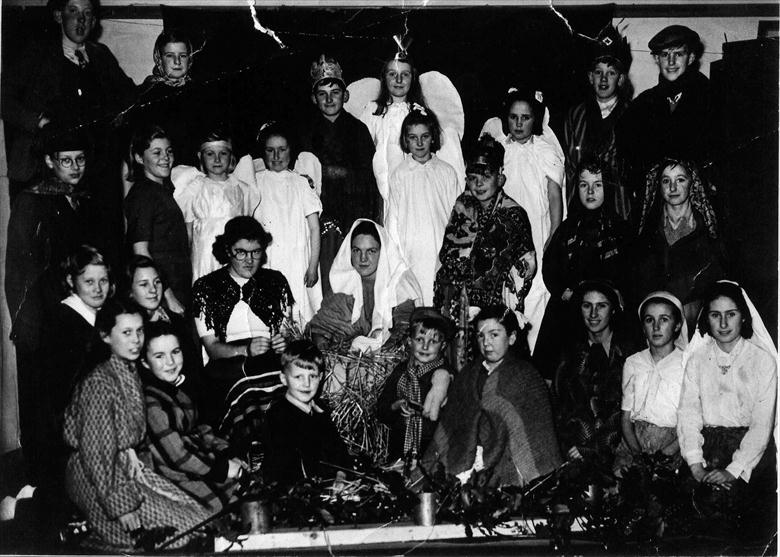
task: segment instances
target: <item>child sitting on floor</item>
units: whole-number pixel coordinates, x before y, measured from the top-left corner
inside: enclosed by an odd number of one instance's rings
[[[664,291],[656,291],[648,295],[639,307],[639,314],[648,348],[629,357],[624,364],[622,382],[622,411],[621,426],[623,438],[616,451],[614,469],[618,471],[631,465],[636,455],[643,453],[654,453],[659,451],[668,456],[675,456],[674,466],[681,464],[676,430],[678,409],[684,373],[683,360],[683,350],[687,345],[687,328],[683,319],[682,304],[674,295]]]
[[[409,457],[415,458],[422,454],[433,436],[441,407],[446,403],[447,392],[453,373],[452,369],[444,358],[444,348],[453,335],[453,323],[432,308],[421,307],[414,310],[410,319],[408,343],[410,354],[409,360],[399,364],[386,381],[377,403],[377,412],[379,419],[391,428],[388,455],[391,460]]]
[[[284,398],[273,404],[266,414],[263,441],[265,456],[262,470],[265,481],[291,485],[302,478],[316,478],[343,477],[343,473],[329,464],[342,468],[350,467],[350,459],[346,447],[330,417],[315,401],[324,372],[324,357],[318,348],[309,340],[301,339],[290,343],[281,356],[282,365],[281,380],[287,389]]]

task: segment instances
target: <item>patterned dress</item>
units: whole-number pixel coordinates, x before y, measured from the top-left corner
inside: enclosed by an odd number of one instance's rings
[[[148,529],[170,526],[181,532],[204,520],[209,514],[184,493],[141,462],[135,452],[146,434],[146,416],[140,379],[133,363],[112,355],[110,359],[97,366],[79,385],[66,412],[64,431],[65,441],[72,450],[66,473],[66,485],[69,496],[87,517],[92,531],[89,543],[105,551],[131,551],[135,549],[132,535],[125,530],[118,519],[127,513],[136,512],[143,528]],[[192,539],[185,536],[174,545],[180,547]]]
[[[516,300],[510,309],[522,312],[524,308],[524,299],[531,286],[531,282],[522,279],[528,264],[523,257],[534,250],[530,225],[525,210],[509,197],[500,191],[490,208],[483,208],[478,200],[467,190],[458,197],[446,228],[442,247],[439,254],[441,266],[437,273],[434,289],[434,306],[447,316],[457,320],[460,310],[461,291],[465,286],[469,305],[480,307],[505,303],[510,300]]]

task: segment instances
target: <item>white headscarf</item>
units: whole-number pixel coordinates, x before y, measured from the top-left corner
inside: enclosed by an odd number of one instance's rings
[[[352,225],[335,258],[329,274],[330,282],[333,292],[351,295],[355,300],[352,312],[352,324],[358,320],[363,310],[363,297],[362,278],[351,264],[351,235],[356,226],[362,222],[368,222],[374,225],[379,235],[381,247],[374,287],[374,307],[371,326],[372,332],[380,330],[383,344],[390,335],[389,331],[392,326],[392,312],[396,306],[408,300],[413,300],[416,307],[422,304],[422,290],[395,242],[390,237],[385,228],[368,219],[357,219]]]
[[[717,283],[728,283],[740,288],[743,297],[749,310],[752,322],[753,334],[749,340],[771,355],[776,361],[778,357],[778,353],[773,340],[757,310],[745,291],[738,283],[728,280],[721,280]],[[701,335],[697,328],[686,350],[686,354],[688,357],[708,342],[712,338],[709,334]],[[702,307],[700,313],[708,310]],[[684,362],[687,362],[687,358],[684,358]]]
[[[668,291],[655,291],[648,294],[643,301],[639,305],[638,312],[640,323],[642,320],[642,309],[648,300],[652,298],[660,298],[666,300],[678,309],[681,319],[681,330],[676,340],[675,338],[674,345],[679,349],[684,351],[688,345],[688,329],[682,304],[679,299]]]

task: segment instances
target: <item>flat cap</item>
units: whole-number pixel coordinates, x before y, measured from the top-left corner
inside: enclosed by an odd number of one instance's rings
[[[650,39],[648,46],[652,54],[656,54],[667,48],[682,46],[688,46],[689,50],[700,57],[702,46],[700,36],[696,32],[685,26],[679,25],[672,25],[663,29]]]

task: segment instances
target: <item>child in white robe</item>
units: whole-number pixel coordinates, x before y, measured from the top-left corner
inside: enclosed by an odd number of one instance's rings
[[[404,120],[400,137],[400,145],[406,156],[390,175],[388,207],[385,217],[386,227],[391,236],[396,241],[422,288],[424,305],[432,305],[434,279],[440,265],[438,255],[442,242],[445,228],[456,199],[462,191],[453,167],[436,156],[441,144],[441,138],[439,124],[433,112],[416,104]]]
[[[172,180],[175,186],[174,197],[183,214],[190,241],[193,281],[221,267],[212,254],[212,246],[217,235],[221,234],[227,221],[236,216],[249,215],[252,209],[251,200],[253,196],[250,185],[240,178],[233,151],[231,138],[223,132],[217,130],[208,134],[202,141],[198,155],[200,161],[201,173],[192,167],[177,167],[172,172]],[[252,163],[248,158],[241,167],[248,166]]]
[[[297,306],[298,314],[291,316],[302,330],[319,309],[322,299],[321,287],[319,283],[319,266],[320,234],[319,215],[322,210],[322,204],[316,192],[305,177],[290,169],[291,150],[289,133],[277,124],[272,124],[260,130],[258,142],[261,148],[266,169],[256,173],[256,180],[261,201],[254,211],[253,216],[273,238],[267,249],[267,267],[281,272],[288,282]]]
[[[565,175],[564,154],[555,135],[546,123],[546,110],[541,98],[541,93],[528,90],[520,91],[514,88],[509,90],[503,105],[503,119],[492,118],[485,123],[479,135],[487,133],[502,143],[505,149],[503,173],[506,177],[504,192],[526,210],[531,227],[538,268],[530,290],[525,299],[524,313],[531,325],[528,334],[529,347],[533,351],[544,313],[550,294],[545,287],[542,276],[543,255],[550,238],[565,217],[562,189]]]

